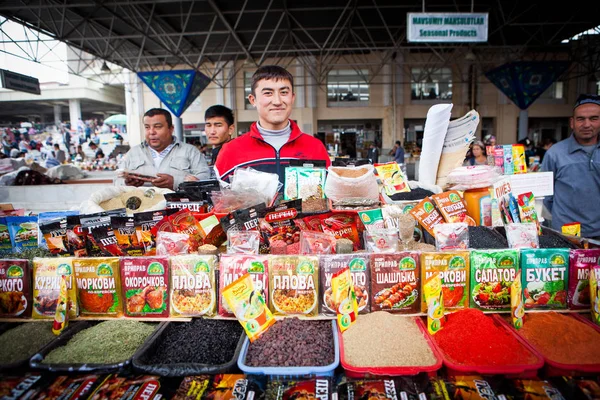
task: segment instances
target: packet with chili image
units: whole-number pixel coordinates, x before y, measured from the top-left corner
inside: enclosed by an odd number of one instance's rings
[[[131,256],[139,256],[143,255],[143,247],[139,241],[136,232],[134,217],[111,217],[111,225],[117,241],[117,245],[124,254]]]
[[[455,251],[453,252],[423,252],[421,255],[421,277],[424,282],[427,279],[434,273],[439,273],[442,281],[442,290],[445,310],[455,310],[469,307],[469,301],[468,291],[469,283],[469,251]],[[427,312],[427,305],[423,298],[421,305],[421,312]]]
[[[600,249],[574,249],[570,251],[569,274],[568,303],[569,309],[575,310],[582,309],[590,309],[590,285],[589,280],[590,272],[595,266],[599,265],[600,257]]]
[[[116,216],[126,216],[125,208],[98,213],[85,215],[80,215],[80,220],[82,229],[86,236],[87,252],[90,257],[106,256],[117,255],[115,256],[124,255],[117,251],[116,241],[109,217]],[[98,240],[103,238],[103,243]],[[107,245],[112,247],[107,250]]]
[[[40,221],[39,228],[45,240],[46,246],[52,255],[66,256],[69,255],[67,244],[67,224],[66,219],[59,219]]]
[[[451,223],[466,223],[470,226],[475,226],[475,221],[467,215],[467,211],[465,203],[457,191],[453,190],[432,195],[431,198],[440,212],[446,222]]]
[[[71,254],[76,257],[88,257],[87,244],[87,238],[80,221],[80,215],[75,216],[67,216],[66,221],[66,235],[68,251]]]
[[[219,270],[219,315],[226,317],[235,317],[228,304],[224,299],[222,294],[225,288],[248,272],[252,280],[255,292],[262,295],[268,304],[268,257],[257,255],[225,254],[220,257]]]
[[[231,212],[224,217],[220,219],[220,223],[225,233],[226,233],[230,230],[236,230],[240,231],[245,230],[259,230],[259,218],[265,215],[266,207],[265,203],[261,203],[248,208]]]
[[[300,219],[303,223],[295,222],[299,220],[294,220],[294,223],[302,230],[308,230],[318,232],[323,232],[323,230],[320,217],[323,215],[331,215],[331,213],[322,213],[324,214],[319,214],[307,216]]]
[[[417,252],[401,252],[393,254],[372,254],[370,259],[371,273],[370,297],[371,303],[371,312],[380,311],[385,311],[403,313],[418,313],[421,295],[420,272],[420,266],[419,257]]]
[[[115,257],[108,258],[77,258],[73,260],[80,312],[82,316],[109,317],[120,317],[123,313],[123,304],[121,296],[120,274],[119,267],[119,258]]]
[[[28,260],[16,259],[4,259],[0,261],[0,300],[0,317],[30,317],[32,308],[31,278],[29,264]]]
[[[102,252],[104,256],[122,256],[126,255],[118,245],[116,237],[111,225],[111,216],[104,216],[94,221],[93,225],[88,225],[88,228],[91,232],[96,244]]]
[[[169,232],[174,232],[174,228],[172,224],[171,225],[170,216],[173,214],[167,214],[161,219],[151,228],[151,232],[154,237],[156,237],[158,232],[160,231]],[[178,210],[172,210],[174,214],[175,213],[179,211]]]
[[[409,212],[419,223],[424,228],[434,237],[435,237],[434,227],[438,224],[445,222],[442,216],[433,204],[433,203],[430,197],[427,197],[422,200],[413,208]]]
[[[303,315],[309,317],[316,316],[318,311],[319,259],[315,256],[285,256],[270,256],[269,261],[269,300],[270,308],[274,315]]]
[[[370,301],[369,296],[370,290],[370,267],[369,269],[370,257],[366,254],[361,254],[337,255],[320,256],[320,275],[319,279],[320,283],[320,313],[329,316],[336,316],[335,306],[332,296],[332,278],[334,274],[345,268],[349,268],[353,282],[355,295],[357,300],[358,310],[359,314],[365,314],[370,312]]]
[[[264,243],[268,246],[270,254],[299,254],[300,230],[292,221],[302,213],[302,200],[299,199],[282,203],[278,206],[266,208],[262,214],[260,214],[259,227]]]
[[[521,259],[522,281],[526,309],[566,309],[567,305],[567,291],[569,279],[569,249],[521,249]]]
[[[359,228],[357,222],[357,217],[348,213],[327,213],[319,216],[323,232],[333,234],[336,239],[346,238],[353,242],[354,251],[361,250],[361,244]]]
[[[511,287],[513,283],[519,276],[519,250],[472,250],[470,254],[470,308],[477,308],[482,310],[507,311],[511,310]]]

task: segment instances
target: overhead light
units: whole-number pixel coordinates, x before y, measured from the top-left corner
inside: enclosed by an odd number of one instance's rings
[[[101,72],[110,73],[111,71],[111,70],[108,66],[106,62],[107,61],[104,61],[102,66],[101,68]]]

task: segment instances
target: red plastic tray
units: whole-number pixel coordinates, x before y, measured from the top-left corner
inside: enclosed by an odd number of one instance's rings
[[[465,365],[457,364],[446,357],[445,353],[438,346],[434,339],[433,344],[438,350],[442,356],[444,365],[446,366],[448,375],[452,376],[459,375],[479,374],[480,375],[494,375],[501,374],[513,378],[529,378],[536,377],[538,370],[544,366],[544,361],[540,354],[526,341],[514,332],[504,320],[498,314],[489,315],[503,328],[512,335],[528,350],[534,355],[537,360],[534,364],[518,364],[501,366],[495,365]],[[465,346],[469,346],[469,343],[464,343]]]
[[[360,367],[352,366],[346,363],[342,333],[338,330],[340,353],[340,363],[344,369],[346,374],[350,378],[362,378],[372,376],[393,376],[416,375],[420,373],[427,373],[433,376],[442,366],[442,356],[428,333],[426,328],[422,321],[418,318],[413,319],[423,334],[428,343],[431,350],[436,360],[435,364],[430,366],[386,367]]]
[[[542,357],[546,363],[545,374],[547,376],[575,376],[595,374],[600,373],[600,364],[566,364],[553,361],[544,356],[543,352],[536,349],[536,350]],[[592,326],[600,335],[600,327],[583,317],[577,314],[562,314],[575,319],[587,325]],[[529,343],[525,338],[520,335],[517,331],[511,328],[511,331],[516,332],[517,335]],[[532,343],[530,346],[535,349],[535,347]]]

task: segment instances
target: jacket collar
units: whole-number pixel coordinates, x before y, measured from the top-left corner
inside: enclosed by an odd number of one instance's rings
[[[569,141],[568,145],[568,149],[569,153],[573,153],[578,150],[583,150],[584,146],[583,146],[576,141],[574,134],[570,134],[572,135],[567,139]],[[600,148],[600,137],[596,145],[596,148]]]
[[[290,137],[288,143],[296,139],[302,135],[302,133],[299,128],[296,122],[290,119],[289,121],[291,130]],[[257,125],[257,121],[251,124],[249,135],[254,138],[263,141],[265,141],[259,131]]]

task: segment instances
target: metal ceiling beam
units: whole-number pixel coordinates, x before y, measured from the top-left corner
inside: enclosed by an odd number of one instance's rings
[[[232,36],[237,43],[244,52],[247,58],[256,64],[253,57],[249,51],[241,40],[236,32],[229,23],[214,0],[207,0],[209,4],[217,14],[221,20],[230,32]]]

